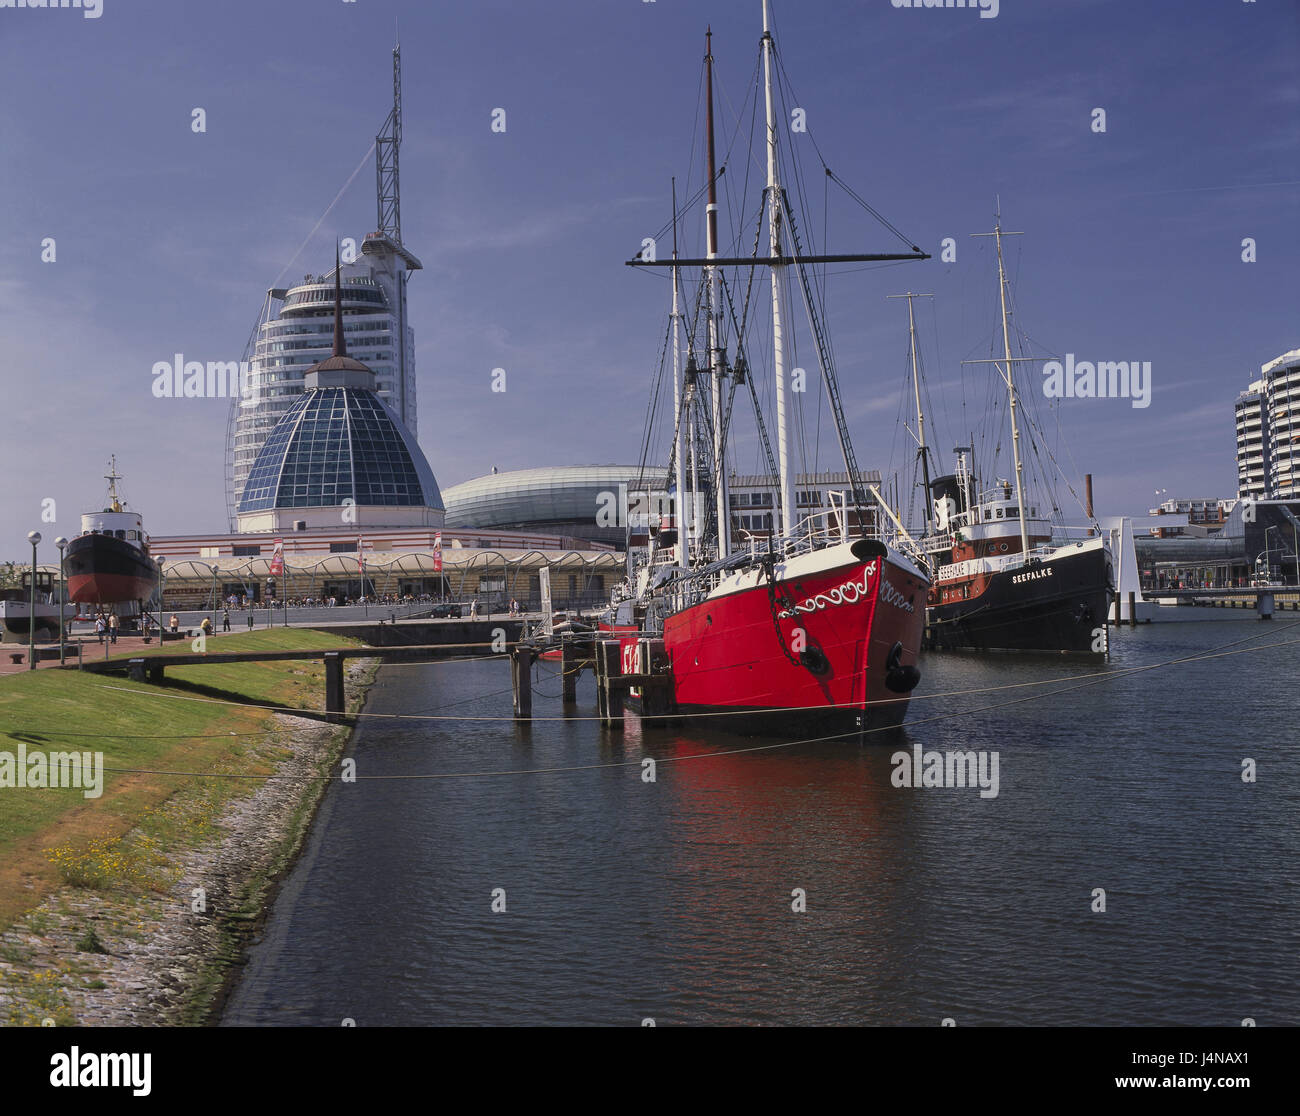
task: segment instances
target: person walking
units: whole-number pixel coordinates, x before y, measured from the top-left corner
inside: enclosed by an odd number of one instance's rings
[[[105,637],[106,625],[102,613],[97,615],[95,622],[95,629],[99,643],[103,645]]]
[[[111,644],[116,644],[118,635],[119,621],[117,614],[113,612],[109,614],[108,626]]]
[[[247,625],[250,632],[254,630],[254,613],[250,610],[247,615]]]
[[[170,617],[169,626],[172,633],[177,633],[179,629],[179,620],[177,615],[174,612]]]
[[[231,629],[229,608],[223,609],[223,632],[229,632]]]
[[[477,617],[478,609],[478,601],[477,597],[472,600],[470,607],[470,618],[473,619]]]

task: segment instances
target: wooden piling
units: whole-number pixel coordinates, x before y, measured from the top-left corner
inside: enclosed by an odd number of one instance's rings
[[[1135,592],[1131,591],[1127,595],[1128,606],[1130,614],[1130,627],[1137,627],[1137,616],[1135,600]]]
[[[338,651],[324,653],[326,693],[325,698],[326,720],[331,723],[341,723],[344,710],[344,692],[343,659]]]
[[[621,649],[619,640],[602,640],[596,646],[598,669],[603,697],[601,705],[601,722],[606,728],[622,729],[624,721],[624,687],[618,681],[622,672]]]
[[[662,718],[671,715],[674,707],[673,694],[668,667],[668,660],[664,641],[660,639],[641,640],[638,657],[638,668],[640,672],[652,676],[658,684],[646,685],[641,688],[642,709],[646,717]]]
[[[531,678],[533,658],[533,649],[530,645],[519,643],[511,650],[511,670],[514,716],[516,720],[531,720],[532,712],[532,682]]]
[[[562,654],[562,699],[565,704],[574,704],[577,700],[577,682],[580,669],[578,653],[574,640],[571,634],[566,633],[562,638],[561,650]]]

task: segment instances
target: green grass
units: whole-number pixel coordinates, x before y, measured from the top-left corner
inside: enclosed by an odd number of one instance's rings
[[[324,702],[324,667],[318,660],[167,667],[167,683],[160,688],[115,676],[48,669],[0,677],[0,750],[16,753],[20,735],[28,749],[101,751],[105,768],[183,772],[248,771],[247,750],[265,745],[269,738],[240,736],[273,728],[271,714],[261,709],[185,700],[189,695],[321,710]],[[171,838],[159,808],[180,790],[203,795],[209,808],[200,815],[210,825],[225,800],[257,788],[255,782],[180,775],[105,773],[103,797],[87,800],[80,789],[0,788],[0,928],[40,902],[55,886],[72,881],[51,858],[50,849],[66,850],[65,859],[86,886],[152,886],[164,882],[157,871]],[[289,628],[228,635],[207,641],[210,650],[311,649],[357,646],[358,642],[308,629]],[[147,818],[162,847],[139,846],[123,860],[118,855],[121,837]],[[116,859],[85,860],[90,851],[108,842]],[[252,767],[261,774],[269,772],[274,749]],[[152,649],[155,654],[190,649],[187,642]]]

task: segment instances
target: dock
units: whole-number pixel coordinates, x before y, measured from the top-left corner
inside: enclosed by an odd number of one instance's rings
[[[576,703],[577,681],[584,670],[591,670],[596,679],[598,716],[603,727],[621,730],[628,698],[636,698],[642,718],[667,719],[674,715],[673,681],[662,639],[639,639],[637,643],[635,669],[625,672],[621,640],[615,639],[583,639],[567,633],[559,639],[563,702],[566,706]],[[543,650],[554,651],[557,645],[539,640],[521,640],[510,649],[514,718],[524,723],[532,718],[532,666]]]

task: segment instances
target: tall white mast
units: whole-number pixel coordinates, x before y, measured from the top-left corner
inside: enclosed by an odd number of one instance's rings
[[[706,272],[709,302],[708,336],[713,414],[713,443],[716,477],[718,558],[725,557],[730,551],[730,512],[723,431],[722,382],[726,375],[721,346],[721,312],[719,296],[719,278],[716,264],[709,263]],[[716,174],[714,151],[711,33],[710,27],[706,33],[707,156],[708,200],[706,211],[707,239],[707,259],[712,262],[718,258]]]
[[[910,291],[905,294],[885,296],[890,299],[897,298],[906,298],[908,302],[909,324],[909,346],[917,422],[918,458],[921,464],[924,482],[924,496],[926,528],[927,531],[932,517],[930,484],[924,415],[919,386],[919,367],[914,318],[913,301],[915,297],[933,297],[933,294],[916,294]],[[910,495],[907,507],[911,506]]]
[[[672,331],[674,410],[674,425],[676,433],[675,471],[677,539],[675,561],[678,566],[690,567],[690,516],[695,500],[689,499],[685,485],[687,440],[682,404],[682,392],[680,356],[679,270],[675,265],[672,270]],[[673,259],[677,260],[675,178],[673,184]]]
[[[1005,274],[1001,244],[1002,234],[999,211],[996,221],[994,233],[997,250],[1005,362],[1004,375],[1009,391],[1009,408],[1013,439],[1013,450],[1016,478],[1016,491],[1022,547],[1022,561],[1027,561],[1029,553],[1027,525],[1025,514],[1023,471],[1017,413],[1017,399],[1012,372],[1013,359],[1011,354],[1009,336],[1009,319],[1006,296],[1007,281]]]
[[[780,518],[780,536],[786,539],[793,537],[795,507],[793,502],[788,457],[787,408],[787,390],[784,361],[782,310],[782,286],[784,265],[770,263],[773,330],[773,347],[776,396]],[[772,56],[774,45],[769,25],[768,0],[763,0],[763,43],[767,141],[767,188],[769,208],[769,254],[774,260],[780,258],[781,196],[778,178],[777,126],[774,109],[772,81]]]

